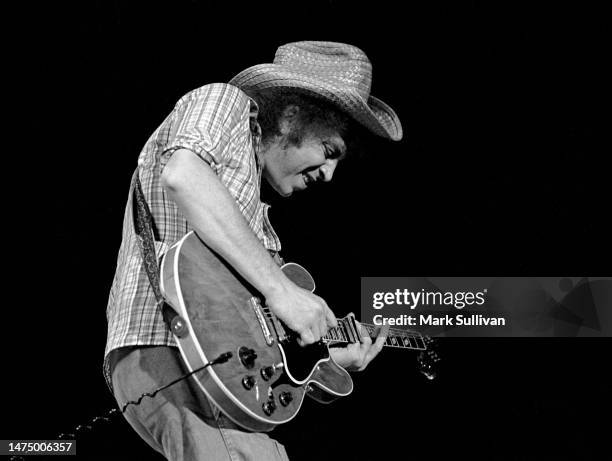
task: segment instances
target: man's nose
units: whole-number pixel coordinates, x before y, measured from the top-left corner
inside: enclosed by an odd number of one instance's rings
[[[338,159],[328,159],[325,164],[320,167],[320,176],[322,181],[327,182],[331,181],[336,167],[338,162]]]

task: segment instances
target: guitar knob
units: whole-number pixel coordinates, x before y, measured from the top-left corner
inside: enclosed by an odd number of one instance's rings
[[[266,381],[267,381],[273,376],[275,372],[275,368],[272,366],[265,366],[267,367],[263,367],[260,371],[262,378]]]
[[[257,357],[257,353],[253,349],[242,346],[239,350],[239,356],[240,360],[244,367],[248,369],[253,368],[255,364],[255,360]]]
[[[250,390],[255,386],[256,382],[256,381],[255,377],[251,375],[247,375],[242,379],[242,383],[245,389]]]
[[[264,412],[267,416],[270,416],[276,409],[276,405],[274,401],[275,400],[267,400],[262,406],[262,408]]]
[[[281,405],[285,406],[285,407],[289,405],[293,399],[293,396],[291,392],[285,391],[279,395],[279,400],[281,404]]]

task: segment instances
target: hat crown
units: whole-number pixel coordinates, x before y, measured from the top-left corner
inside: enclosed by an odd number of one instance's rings
[[[321,98],[331,103],[372,132],[383,137],[398,141],[402,138],[402,126],[397,114],[384,102],[370,95],[372,76],[372,65],[364,52],[355,46],[341,43],[320,41],[303,41],[282,45],[277,49],[273,63],[251,66],[232,78],[229,83],[245,91],[270,88],[290,88],[303,91],[316,98]]]
[[[278,48],[273,62],[296,71],[317,75],[318,78],[346,88],[351,88],[359,94],[366,102],[369,98],[372,78],[372,64],[364,52],[358,48],[347,44],[331,42],[303,41],[283,45]]]

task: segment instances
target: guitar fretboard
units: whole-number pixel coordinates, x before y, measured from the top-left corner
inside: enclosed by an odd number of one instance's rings
[[[322,338],[326,341],[332,343],[354,343],[359,342],[359,335],[368,334],[374,341],[380,327],[369,324],[361,323],[362,330],[358,335],[357,330],[357,325],[352,317],[348,317],[343,319],[338,319],[338,327],[330,328],[327,334]],[[390,347],[402,348],[418,350],[427,350],[424,338],[420,333],[413,331],[394,329],[390,329],[384,345]]]
[[[380,328],[371,324],[361,323],[361,331],[357,332],[358,326],[353,316],[349,316],[341,319],[337,319],[338,326],[330,328],[325,336],[322,337],[323,341],[334,344],[343,343],[358,343],[363,334],[368,334],[374,342]],[[424,337],[419,333],[415,331],[395,329],[389,329],[384,345],[383,346],[416,350],[426,350],[427,346]],[[287,333],[283,325],[270,310],[267,306],[262,308],[263,313],[270,321],[276,336],[280,341],[287,337]]]

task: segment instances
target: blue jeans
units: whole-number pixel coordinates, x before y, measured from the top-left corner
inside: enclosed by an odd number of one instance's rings
[[[232,460],[289,461],[284,447],[266,434],[249,432],[236,425],[213,405],[190,377],[175,384],[160,392],[153,398],[145,397],[139,405],[129,405],[124,417],[144,441],[171,461]],[[142,393],[153,391],[187,372],[177,349],[164,346],[148,346],[123,348],[112,352],[111,361],[112,381],[115,398],[121,408],[128,400],[137,400]]]

